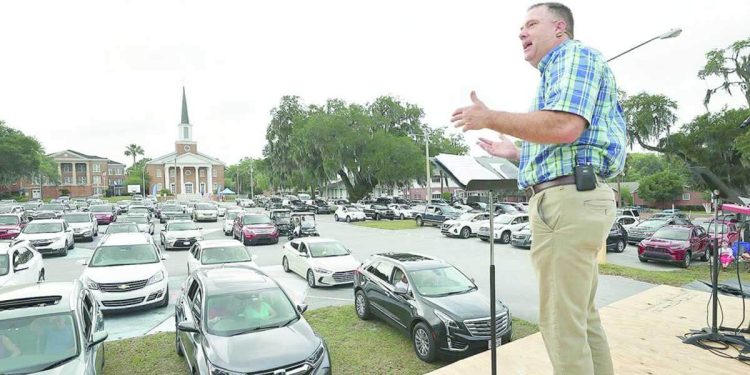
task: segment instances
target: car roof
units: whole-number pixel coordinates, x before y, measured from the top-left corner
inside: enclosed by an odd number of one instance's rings
[[[679,229],[684,230],[689,230],[695,227],[694,225],[680,225],[674,224],[676,225],[668,225],[663,228]]]
[[[9,286],[0,289],[0,320],[4,319],[71,311],[75,310],[78,293],[82,290],[82,284],[78,279],[71,282],[47,282]]]
[[[203,248],[208,248],[228,246],[243,246],[242,243],[236,240],[228,239],[218,239],[214,240],[201,240],[196,242]]]
[[[200,281],[206,291],[204,295],[218,292],[219,294],[273,288],[279,288],[278,284],[272,279],[260,270],[253,268],[244,266],[226,266],[217,268],[199,269],[194,272],[194,277]]]
[[[446,267],[451,265],[441,259],[420,254],[414,253],[399,253],[389,252],[387,253],[381,253],[373,255],[376,258],[384,258],[403,267],[407,270],[413,270],[430,269]]]
[[[97,247],[102,246],[117,246],[122,245],[145,244],[151,244],[151,243],[144,233],[115,233],[109,234],[106,238],[102,239]]]
[[[36,223],[57,223],[62,224],[66,222],[62,219],[37,219],[30,222],[29,223],[29,224]]]
[[[296,240],[298,242],[303,241],[306,243],[311,244],[316,243],[335,242],[339,242],[341,241],[332,238],[316,237],[307,237],[305,238],[300,238]]]

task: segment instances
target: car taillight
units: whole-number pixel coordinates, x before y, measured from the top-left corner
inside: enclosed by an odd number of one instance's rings
[[[638,247],[638,253],[641,254],[645,251],[644,246],[639,244]]]

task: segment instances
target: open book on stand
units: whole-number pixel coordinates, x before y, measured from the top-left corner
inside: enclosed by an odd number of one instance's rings
[[[517,190],[517,180],[519,172],[517,167],[512,163],[506,159],[495,157],[474,157],[466,155],[439,154],[431,159],[435,165],[452,179],[457,184],[463,189],[467,191],[510,190]]]

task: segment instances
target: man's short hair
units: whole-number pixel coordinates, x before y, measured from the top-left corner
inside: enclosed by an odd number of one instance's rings
[[[538,7],[542,6],[546,6],[550,12],[563,19],[566,23],[567,27],[565,32],[568,34],[571,39],[574,39],[574,21],[572,13],[570,9],[565,5],[560,3],[554,2],[544,2],[535,4],[529,7],[528,10]]]

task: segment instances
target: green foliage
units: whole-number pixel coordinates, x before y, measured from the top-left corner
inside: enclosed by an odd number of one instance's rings
[[[369,194],[375,186],[380,184],[388,186],[403,186],[424,175],[424,137],[429,137],[431,156],[441,152],[462,154],[468,151],[461,135],[446,135],[444,128],[429,131],[421,121],[423,109],[408,103],[403,103],[391,97],[381,97],[366,105],[349,104],[337,99],[328,100],[325,105],[304,107],[298,97],[285,96],[278,107],[271,111],[272,119],[266,134],[267,144],[264,150],[265,159],[273,173],[268,174],[270,184],[274,187],[310,191],[323,188],[330,180],[341,179],[347,189],[350,199],[357,200]]]
[[[742,92],[749,106],[750,104],[750,38],[737,41],[725,48],[712,50],[706,53],[706,64],[698,73],[698,77],[703,80],[713,77],[718,77],[723,81],[718,86],[708,89],[704,100],[704,104],[708,112],[708,105],[713,95],[718,91],[722,90],[732,96],[732,88],[739,88]]]
[[[442,199],[448,202],[451,202],[452,200],[452,194],[449,192],[444,192],[440,195],[442,195]]]
[[[59,192],[61,196],[69,196],[70,194],[70,190],[65,188],[61,188],[63,189],[59,189]]]
[[[30,178],[41,175],[54,182],[59,179],[57,168],[51,159],[45,155],[43,147],[34,137],[28,136],[17,130],[6,126],[4,122],[0,120],[0,185],[4,185],[13,183],[23,178]]]
[[[239,164],[230,165],[225,172],[225,186],[239,193],[241,192],[250,193],[251,189],[250,186],[252,181],[253,192],[257,195],[267,191],[271,191],[271,173],[269,161],[264,159],[255,159],[246,157],[240,160]],[[252,179],[250,172],[252,169]],[[239,187],[237,183],[239,177]]]
[[[144,158],[134,163],[131,167],[126,169],[126,175],[124,185],[139,185],[146,190],[142,193],[146,193],[149,191],[150,183],[150,179],[149,175],[145,172],[146,164],[152,159]],[[145,188],[143,185],[145,179]]]
[[[142,147],[136,144],[131,144],[126,147],[124,154],[126,156],[132,156],[133,160],[133,165],[137,164],[136,163],[136,159],[138,155],[144,155],[144,151]]]
[[[633,198],[632,193],[628,187],[627,187],[622,186],[620,192],[621,198],[625,206],[632,206],[634,201]]]
[[[699,185],[699,181],[694,181],[693,177],[686,163],[672,155],[655,153],[628,153],[626,161],[626,172],[623,177],[623,181],[630,181],[632,182],[639,181],[643,178],[669,169],[681,175],[686,183],[693,185]]]
[[[676,111],[677,109],[677,103],[673,100],[663,95],[653,95],[643,92],[633,96],[628,97],[622,101],[622,106],[627,127],[627,136],[629,145],[631,146],[636,143],[645,149],[652,151],[664,152],[665,145],[663,142],[663,137],[670,134],[670,129],[672,129],[677,119]],[[652,144],[656,141],[656,145]]]
[[[158,193],[159,195],[164,196],[173,196],[173,194],[171,190],[169,189],[161,189]]]
[[[667,170],[648,176],[642,178],[639,184],[638,195],[647,202],[672,202],[677,196],[683,192],[684,181],[682,176],[675,172],[668,170]]]

